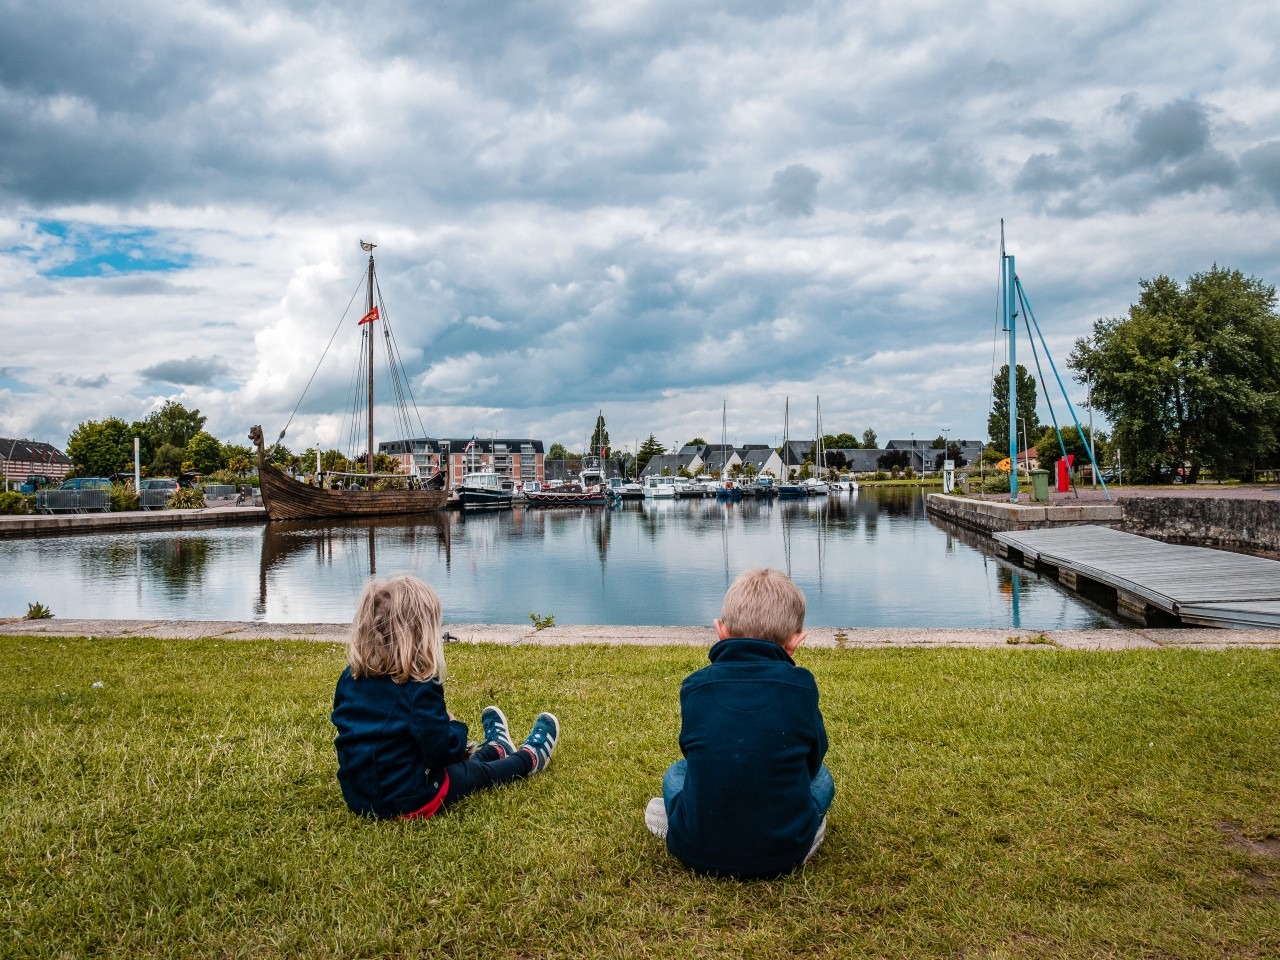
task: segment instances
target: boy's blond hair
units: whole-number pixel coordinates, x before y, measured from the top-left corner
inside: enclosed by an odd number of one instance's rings
[[[767,568],[752,568],[741,573],[729,588],[725,596],[720,618],[730,636],[764,639],[783,645],[803,630],[806,602],[803,592],[782,572]]]
[[[359,601],[349,637],[348,654],[352,676],[390,676],[397,684],[410,680],[423,681],[433,677],[444,678],[445,670],[442,629],[442,609],[439,597],[429,585],[415,577],[404,575],[381,581],[373,580],[366,586]]]

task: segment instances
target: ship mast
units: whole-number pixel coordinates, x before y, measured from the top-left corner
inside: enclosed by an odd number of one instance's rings
[[[374,346],[373,326],[369,325],[366,332],[368,338],[367,363],[367,452],[366,456],[368,481],[371,490],[374,470]],[[375,245],[361,240],[361,247],[369,252],[366,309],[366,318],[373,314],[375,294],[374,285],[374,258],[372,252]]]

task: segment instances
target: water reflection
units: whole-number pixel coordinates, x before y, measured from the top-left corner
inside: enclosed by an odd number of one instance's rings
[[[617,509],[511,510],[477,514],[441,513],[419,517],[309,522],[8,541],[0,574],[0,615],[20,615],[28,602],[54,600],[55,614],[64,617],[255,619],[276,622],[341,621],[349,618],[369,576],[414,573],[437,587],[451,623],[524,623],[530,612],[555,615],[558,623],[707,624],[717,616],[725,589],[741,570],[757,564],[785,569],[807,593],[810,623],[832,626],[1002,626],[1043,629],[1117,624],[1115,618],[1047,581],[994,556],[988,539],[927,517],[919,488],[891,488],[844,496],[788,501],[687,500],[627,502]]]
[[[361,575],[378,576],[377,556],[379,538],[384,539],[388,548],[396,551],[414,553],[425,545],[440,548],[447,569],[451,562],[452,529],[449,514],[435,513],[407,520],[403,517],[367,518],[278,522],[267,524],[263,530],[260,555],[258,593],[254,608],[255,617],[266,615],[272,570],[305,559],[308,564],[323,568],[342,562],[350,569],[363,548],[364,563],[357,565]]]

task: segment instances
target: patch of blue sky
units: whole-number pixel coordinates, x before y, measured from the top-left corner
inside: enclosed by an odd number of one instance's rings
[[[173,250],[169,239],[149,228],[118,228],[50,220],[36,222],[40,233],[55,241],[45,249],[49,265],[39,270],[42,276],[53,278],[76,278],[116,276],[140,273],[167,273],[187,269],[194,259],[190,253]]]

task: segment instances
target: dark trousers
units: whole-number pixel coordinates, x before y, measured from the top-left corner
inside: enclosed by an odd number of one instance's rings
[[[449,788],[443,802],[443,808],[447,809],[472,793],[504,783],[527,777],[532,771],[533,760],[526,751],[518,750],[511,756],[500,756],[500,750],[492,744],[486,744],[466,760],[448,765]]]

